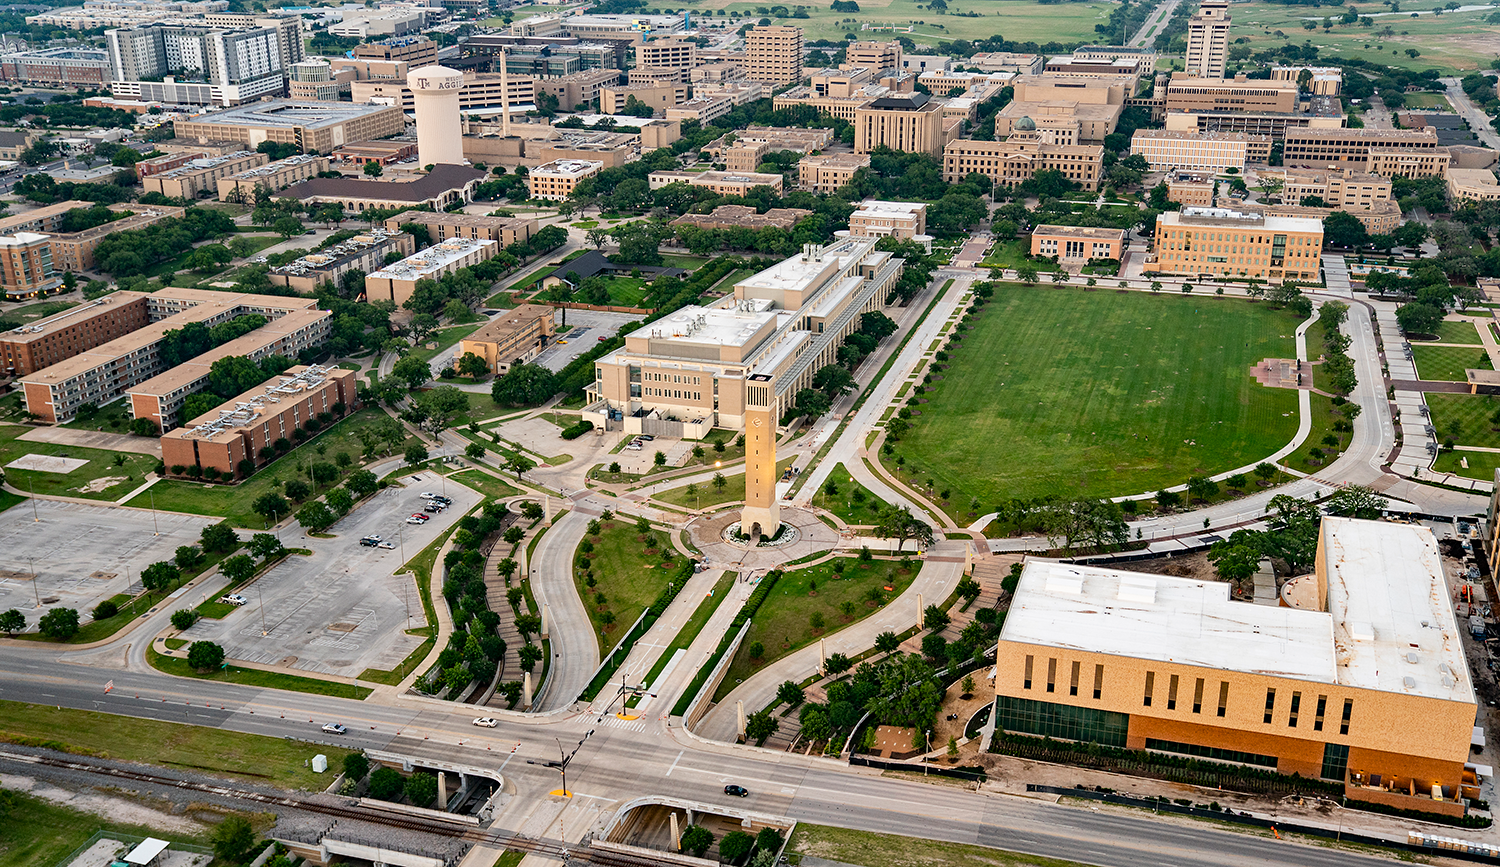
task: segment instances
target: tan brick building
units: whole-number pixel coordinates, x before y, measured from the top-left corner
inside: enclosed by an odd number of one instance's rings
[[[49,236],[38,233],[21,232],[6,236],[0,236],[0,284],[9,300],[32,298],[61,286],[61,272],[54,267]]]
[[[344,274],[357,270],[367,274],[379,270],[389,253],[396,253],[403,257],[415,252],[415,243],[411,235],[392,228],[375,228],[346,240],[329,248],[308,254],[291,263],[271,269],[269,279],[272,284],[287,286],[301,293],[312,294],[323,282],[338,286]]]
[[[1314,573],[1290,582],[1279,607],[1232,601],[1228,584],[1036,560],[1024,570],[997,644],[995,718],[999,730],[1256,768],[1339,783],[1350,801],[1459,816],[1479,782],[1466,766],[1478,706],[1435,538],[1423,527],[1329,517],[1322,520]]]
[[[997,184],[1012,186],[1033,176],[1039,169],[1057,170],[1087,191],[1097,190],[1103,170],[1103,147],[1098,145],[1055,145],[1042,142],[1032,133],[1022,129],[1003,141],[958,140],[950,143],[943,151],[944,179],[949,183],[958,183],[971,172],[983,174]]]
[[[254,167],[266,165],[270,159],[263,153],[247,150],[221,156],[196,159],[186,165],[143,178],[141,182],[145,192],[156,192],[171,198],[184,198],[189,200],[216,193],[218,181]]]
[[[566,199],[583,179],[599,173],[604,167],[603,162],[587,160],[559,160],[535,167],[529,171],[527,182],[531,197],[559,201]]]
[[[1271,167],[1258,172],[1262,181],[1279,181],[1282,185],[1280,195],[1283,203],[1300,205],[1305,197],[1316,197],[1324,202],[1326,207],[1350,211],[1392,200],[1392,182],[1384,176],[1350,169],[1334,170],[1303,169],[1284,167]]]
[[[1131,154],[1143,156],[1153,170],[1170,169],[1235,169],[1243,171],[1247,162],[1266,162],[1269,158],[1272,142],[1269,136],[1237,132],[1199,132],[1195,130],[1151,130],[1141,129],[1132,134]]]
[[[103,239],[117,232],[144,228],[161,220],[180,218],[184,212],[183,208],[155,205],[150,206],[131,203],[121,203],[108,206],[110,210],[129,214],[114,221],[77,232],[50,234],[53,266],[60,272],[93,270],[96,264],[95,251]]]
[[[295,145],[303,152],[329,153],[343,144],[384,138],[403,132],[406,124],[404,111],[400,105],[378,105],[338,102],[273,100],[247,104],[173,123],[175,135],[183,140],[238,141],[252,149],[264,140]]]
[[[1121,260],[1125,244],[1125,231],[1121,229],[1048,225],[1036,226],[1031,237],[1031,255],[1053,257],[1060,262],[1084,262],[1094,259]]]
[[[849,217],[849,234],[853,237],[892,237],[903,240],[926,239],[926,203],[895,202],[867,199],[860,203],[858,207]]]
[[[1495,174],[1489,169],[1463,169],[1450,167],[1445,171],[1446,188],[1450,203],[1495,201],[1500,200],[1500,185],[1497,185]]]
[[[484,359],[491,373],[497,375],[505,374],[512,365],[525,363],[539,353],[548,343],[555,330],[554,309],[547,305],[523,304],[501,314],[469,336],[461,340],[456,359],[470,353]]]
[[[870,165],[870,157],[866,154],[826,154],[805,156],[798,162],[799,188],[819,193],[831,194],[847,184],[855,172]]]
[[[1314,219],[1268,216],[1224,209],[1186,208],[1180,211],[1162,213],[1157,218],[1154,253],[1143,269],[1147,273],[1197,277],[1206,275],[1255,277],[1278,283],[1290,280],[1314,282],[1319,280],[1323,234],[1322,221]]]
[[[867,154],[882,146],[895,150],[913,153],[926,153],[935,157],[941,154],[945,143],[942,104],[933,100],[927,94],[915,93],[891,95],[875,99],[855,111],[855,153]]]
[[[1436,131],[1432,130],[1364,129],[1286,129],[1283,149],[1283,164],[1290,167],[1347,168],[1390,176],[1398,174],[1415,177],[1441,176],[1449,163],[1449,153],[1439,146]]]
[[[1165,179],[1168,192],[1168,199],[1185,207],[1214,207],[1217,183],[1213,174],[1174,172]]]
[[[315,177],[320,173],[328,171],[329,157],[313,154],[299,154],[285,159],[242,171],[217,179],[217,198],[221,201],[254,202],[256,189],[265,189],[270,192],[278,192],[296,183]]]
[[[428,248],[414,255],[366,275],[366,298],[371,301],[391,301],[399,308],[411,297],[419,280],[426,279],[436,280],[444,275],[492,257],[501,249],[496,242],[486,239],[453,238]]]
[[[803,34],[802,28],[780,25],[754,27],[745,34],[746,56],[746,77],[751,80],[766,82],[777,85],[794,84],[802,80]]]
[[[447,240],[451,238],[486,239],[494,241],[502,248],[518,243],[525,243],[537,231],[539,224],[536,219],[523,217],[507,217],[424,211],[407,211],[386,219],[384,226],[387,231],[397,232],[403,224],[414,223],[426,227],[435,242]]]
[[[689,90],[687,84],[677,83],[665,84],[617,85],[600,86],[598,95],[601,114],[616,115],[623,113],[631,96],[661,114],[665,114],[666,110],[687,101]]]
[[[692,42],[675,38],[649,40],[636,46],[636,68],[672,69],[678,73],[677,81],[688,82],[688,72],[697,65],[697,45]]]
[[[783,175],[777,174],[748,172],[740,173],[710,171],[700,172],[678,171],[659,171],[648,174],[648,183],[651,190],[657,190],[672,183],[683,182],[693,186],[706,188],[721,195],[745,196],[752,188],[759,186],[770,186],[778,195],[784,187]]]
[[[1199,10],[1189,19],[1185,68],[1192,74],[1204,78],[1223,78],[1225,74],[1231,21],[1228,0],[1202,0]]]
[[[286,373],[227,402],[216,410],[198,417],[161,437],[162,459],[169,469],[174,466],[212,468],[231,475],[236,473],[241,461],[254,459],[279,439],[292,439],[294,432],[322,413],[332,413],[336,404],[343,404],[347,412],[357,406],[357,374],[353,371],[301,365],[287,369]]]
[[[692,226],[704,229],[722,230],[740,228],[758,229],[767,228],[791,229],[798,221],[813,214],[811,210],[792,208],[769,208],[764,214],[758,213],[754,207],[743,205],[719,205],[709,214],[688,213],[670,222],[670,226]]]
[[[147,310],[148,294],[121,290],[40,320],[24,327],[0,333],[0,357],[3,361],[5,376],[23,377],[144,327],[150,320]]]

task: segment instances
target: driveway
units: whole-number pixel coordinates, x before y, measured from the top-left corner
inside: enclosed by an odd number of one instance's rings
[[[573,328],[540,354],[533,362],[558,372],[576,357],[591,350],[597,343],[615,336],[621,326],[627,323],[644,320],[644,315],[572,309],[566,311],[567,322]],[[557,319],[560,325],[563,311],[559,311]]]
[[[155,438],[105,432],[79,430],[53,426],[55,427],[32,428],[19,436],[18,440],[145,454],[160,458],[162,453],[159,439]]]

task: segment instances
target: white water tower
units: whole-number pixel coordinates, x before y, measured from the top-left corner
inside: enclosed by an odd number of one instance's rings
[[[463,72],[432,64],[408,73],[408,84],[413,92],[417,131],[419,163],[424,166],[445,164],[460,165],[465,162],[462,149],[460,114],[460,92],[464,83]]]

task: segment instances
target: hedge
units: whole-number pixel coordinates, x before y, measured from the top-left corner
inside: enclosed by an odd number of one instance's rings
[[[672,715],[681,716],[700,690],[744,624],[750,621],[768,596],[776,583],[782,575],[781,569],[768,572],[737,614],[715,650],[700,668],[673,708]]]
[[[566,440],[573,440],[594,429],[594,424],[588,420],[581,420],[576,423],[564,429],[561,433],[561,437]]]

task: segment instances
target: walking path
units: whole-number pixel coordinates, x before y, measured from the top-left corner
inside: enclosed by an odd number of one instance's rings
[[[97,431],[80,430],[56,426],[30,428],[16,438],[19,440],[151,455],[160,460],[162,454],[160,440],[156,438]]]

